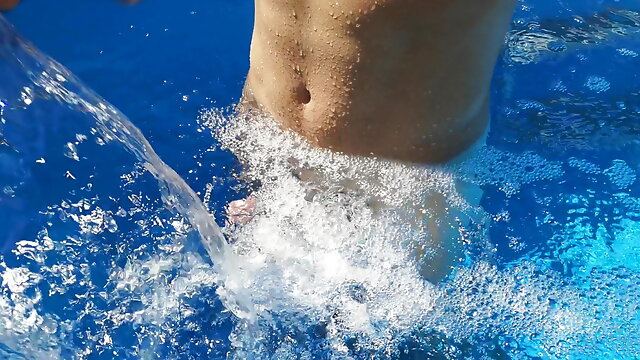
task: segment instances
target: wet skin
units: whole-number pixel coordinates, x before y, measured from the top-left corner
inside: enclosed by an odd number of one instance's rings
[[[516,0],[353,0],[345,1],[309,0],[256,0],[256,16],[251,52],[251,65],[245,90],[245,98],[271,115],[286,128],[296,131],[316,145],[351,154],[376,156],[406,161],[425,163],[444,162],[466,150],[484,134],[489,117],[489,88],[492,72],[513,12]]]
[[[485,132],[489,117],[489,85],[494,65],[502,45],[516,0],[349,0],[342,2],[330,0],[256,0],[256,16],[251,51],[251,64],[244,92],[245,104],[260,108],[269,114],[285,128],[298,132],[313,144],[349,154],[371,156],[421,163],[445,162],[463,152],[479,140]],[[428,220],[427,225],[432,235],[430,247],[440,249],[432,260],[421,272],[435,282],[448,274],[461,250],[454,243],[456,227],[449,227],[453,213],[449,214],[442,198],[427,199],[423,206],[441,215]],[[256,199],[250,198],[229,204],[229,220],[235,224],[250,221],[254,214]],[[10,9],[20,0],[0,0],[0,9]],[[131,5],[139,0],[120,1]],[[438,218],[443,225],[436,225]]]
[[[247,102],[267,112],[286,128],[298,132],[313,144],[349,154],[376,156],[405,161],[427,163],[445,162],[470,147],[484,134],[489,118],[489,85],[493,68],[505,35],[516,0],[350,0],[341,2],[324,0],[255,0],[256,15],[251,51],[251,65],[246,84],[244,97]],[[21,0],[0,0],[0,10],[7,10],[16,6]],[[141,0],[119,0],[126,4],[135,4]]]
[[[0,11],[4,11],[9,10],[15,7],[21,1],[19,0],[0,0]]]
[[[517,0],[359,0],[339,1],[317,0],[255,0],[256,14],[251,51],[251,64],[245,88],[244,98],[249,107],[257,107],[269,114],[285,128],[295,131],[317,146],[354,155],[373,156],[414,163],[443,163],[459,155],[479,141],[486,132],[489,119],[489,90],[492,74]],[[416,208],[416,215],[407,221],[417,223],[422,209],[429,209],[433,215],[425,224],[431,236],[426,248],[435,249],[435,255],[419,270],[426,279],[436,282],[447,276],[461,255],[455,211],[448,210],[443,198],[435,196]],[[468,200],[476,206],[482,193],[478,188]],[[425,254],[419,252],[416,256],[419,263]]]

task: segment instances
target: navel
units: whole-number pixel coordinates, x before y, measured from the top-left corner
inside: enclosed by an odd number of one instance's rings
[[[295,90],[295,97],[297,102],[301,104],[306,105],[310,103],[311,101],[311,94],[309,90],[306,85],[307,84],[301,83],[300,84]]]

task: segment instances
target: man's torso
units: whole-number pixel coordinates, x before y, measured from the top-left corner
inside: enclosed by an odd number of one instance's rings
[[[493,67],[508,27],[514,0],[386,0],[382,1],[346,0],[256,0],[256,18],[251,53],[251,67],[247,81],[248,92],[261,107],[286,127],[298,132],[317,145],[352,154],[377,156],[415,162],[443,162],[455,156],[470,146],[484,133],[488,119],[488,89]]]

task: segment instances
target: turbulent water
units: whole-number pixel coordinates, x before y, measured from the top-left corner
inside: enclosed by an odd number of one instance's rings
[[[0,297],[0,357],[54,358],[89,357],[106,352],[103,348],[122,346],[115,333],[128,331],[127,340],[135,342],[134,331],[153,332],[144,328],[164,325],[171,315],[185,316],[178,296],[206,284],[217,293],[216,300],[240,319],[239,323],[253,324],[255,315],[249,296],[245,294],[236,258],[210,214],[185,182],[158,158],[142,135],[121,113],[87,89],[63,67],[40,53],[16,34],[9,24],[0,17],[0,77],[4,80],[0,89],[0,174],[2,190],[0,197],[4,254],[0,267],[2,282]],[[115,356],[152,354],[163,341],[147,335],[139,350],[108,350]],[[190,276],[204,281],[189,281]]]
[[[640,255],[640,202],[637,175],[636,99],[600,99],[595,96],[616,91],[611,80],[591,72],[567,71],[583,80],[575,90],[563,74],[554,74],[549,90],[558,95],[547,102],[517,99],[496,117],[492,133],[519,134],[502,141],[491,140],[463,161],[440,167],[417,166],[376,159],[350,157],[310,147],[302,138],[280,129],[265,115],[216,109],[203,112],[199,122],[220,142],[211,151],[231,151],[243,166],[239,177],[257,203],[252,221],[219,229],[204,206],[216,201],[205,193],[204,203],[158,158],[140,133],[117,110],[82,86],[66,69],[37,52],[1,21],[0,78],[0,234],[3,238],[0,293],[0,359],[199,359],[204,358],[271,359],[637,359],[640,355],[640,269],[635,261]],[[571,27],[561,24],[515,29],[510,35],[504,62],[516,67],[534,63],[546,55],[570,52],[572,48],[635,32],[640,25],[636,12],[612,12]],[[619,55],[634,60],[632,50],[619,46]],[[597,146],[607,151],[607,156],[587,152]],[[636,88],[621,93],[638,94]]]
[[[491,223],[510,222],[508,212],[491,214],[473,206],[457,190],[462,182],[498,186],[506,196],[515,196],[523,186],[558,180],[565,176],[564,167],[581,163],[574,158],[567,164],[550,162],[532,153],[514,155],[486,146],[462,163],[452,167],[426,168],[372,159],[350,157],[312,148],[296,135],[279,130],[269,119],[258,115],[230,117],[214,110],[202,116],[224,145],[238,155],[245,167],[246,180],[261,183],[253,195],[257,200],[256,217],[247,225],[226,230],[253,281],[248,285],[259,313],[261,333],[270,335],[259,350],[263,355],[281,358],[286,354],[314,358],[323,353],[332,358],[432,358],[495,358],[518,354],[546,358],[597,358],[603,354],[629,354],[624,358],[634,358],[640,349],[636,335],[640,328],[637,317],[640,294],[638,274],[618,263],[607,268],[582,268],[585,272],[570,278],[530,259],[499,270],[491,256],[495,251],[487,230]],[[454,226],[459,235],[450,239],[467,245],[457,268],[448,280],[436,285],[422,278],[420,261],[432,261],[428,255],[416,256],[419,247],[430,247],[429,220],[448,218],[425,209],[426,217],[420,225],[407,220],[425,205],[427,198],[437,195],[446,199],[445,213],[456,212],[455,221],[444,226]],[[638,248],[626,243],[626,256],[636,256]],[[311,181],[300,175],[308,170],[318,174]],[[621,233],[618,242],[634,241]],[[611,181],[622,181],[616,175]]]

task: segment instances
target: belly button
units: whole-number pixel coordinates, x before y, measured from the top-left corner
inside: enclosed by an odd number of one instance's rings
[[[311,99],[311,94],[309,90],[305,87],[303,91],[302,97],[302,101],[305,105],[310,103]]]
[[[311,101],[311,93],[303,83],[296,91],[296,95],[297,99],[301,104],[306,105],[310,103]]]

